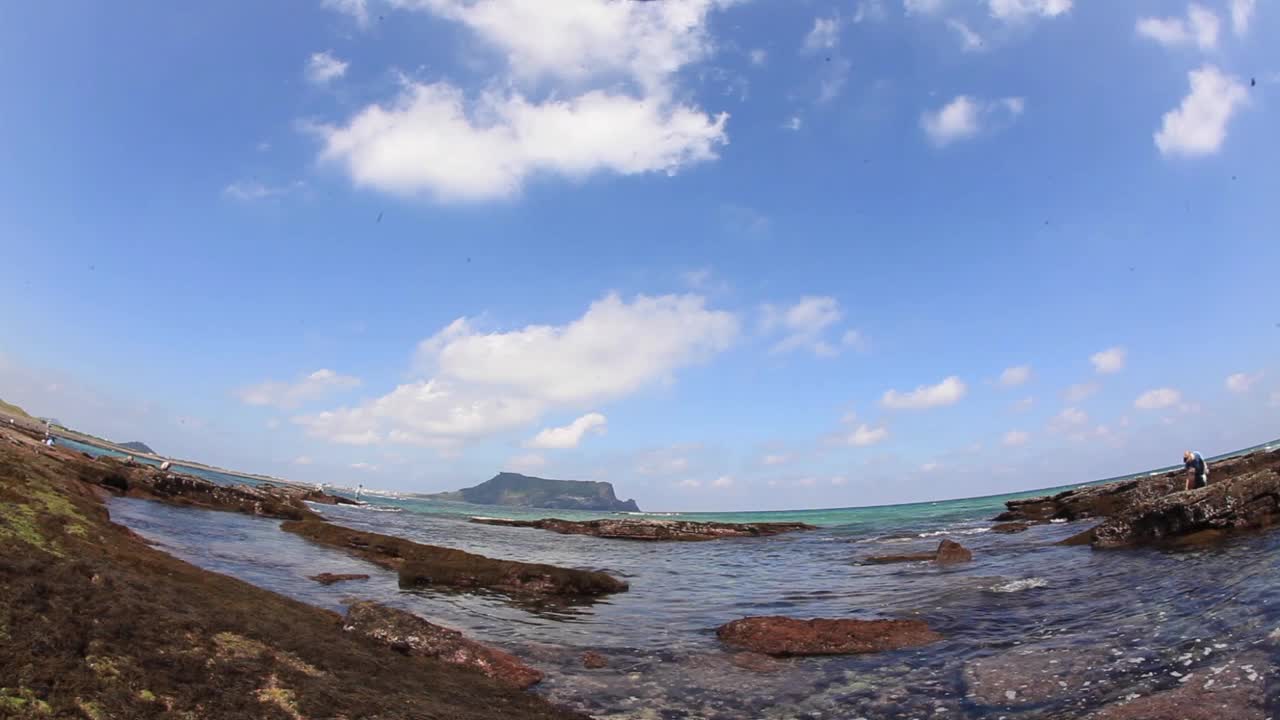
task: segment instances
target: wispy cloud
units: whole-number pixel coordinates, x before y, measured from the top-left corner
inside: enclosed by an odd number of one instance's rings
[[[920,124],[929,139],[937,146],[943,147],[959,141],[971,139],[978,136],[983,131],[1008,125],[1022,115],[1025,109],[1025,100],[1019,97],[1009,97],[997,100],[986,100],[966,95],[959,95],[938,110],[927,111],[922,115]]]
[[[958,376],[950,376],[935,385],[922,385],[909,392],[901,392],[891,389],[884,394],[881,401],[882,406],[893,409],[924,409],[952,405],[960,401],[967,394],[967,386]]]

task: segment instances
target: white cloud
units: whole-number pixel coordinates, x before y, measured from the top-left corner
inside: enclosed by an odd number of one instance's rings
[[[1116,374],[1125,368],[1127,357],[1127,350],[1121,347],[1113,347],[1094,354],[1089,358],[1098,374]]]
[[[934,145],[942,147],[957,141],[973,138],[985,129],[1010,123],[1022,114],[1025,108],[1025,102],[1022,98],[1010,97],[991,102],[961,94],[937,111],[926,111],[921,118],[921,126]]]
[[[688,489],[695,489],[700,488],[702,484],[700,480],[687,478],[682,480],[677,483],[677,486]]]
[[[1224,74],[1214,65],[1206,65],[1189,73],[1191,90],[1178,107],[1164,115],[1161,128],[1154,135],[1155,144],[1163,155],[1201,156],[1216,153],[1225,141],[1228,123],[1237,110],[1248,101],[1248,91],[1238,79]]]
[[[302,466],[311,465],[313,462],[312,458],[308,456],[298,456],[293,460],[293,464]]]
[[[723,489],[731,487],[734,483],[734,479],[733,476],[723,475],[712,481],[711,486],[718,489]]]
[[[844,476],[834,476],[830,478],[830,484],[837,487],[846,485],[848,482],[848,478]]]
[[[1225,382],[1227,389],[1234,393],[1242,394],[1248,392],[1252,386],[1262,379],[1263,373],[1259,372],[1257,373],[1236,373],[1227,377]]]
[[[559,449],[576,448],[587,433],[602,434],[606,431],[607,423],[606,417],[599,413],[590,413],[576,419],[567,426],[544,429],[526,444],[527,447],[542,449]]]
[[[325,85],[337,78],[344,76],[350,64],[339,59],[327,51],[312,54],[307,63],[305,71],[305,76],[309,82],[315,85]]]
[[[887,12],[882,0],[860,0],[856,7],[855,13],[852,19],[852,23],[861,23],[865,21],[884,21],[887,17]]]
[[[776,466],[786,464],[791,460],[791,456],[787,454],[770,454],[763,457],[761,463],[767,466]]]
[[[1032,373],[1030,365],[1024,365],[1006,368],[1002,373],[999,380],[1000,384],[1006,387],[1014,387],[1022,385],[1029,381]]]
[[[947,21],[948,26],[952,28],[961,38],[962,48],[965,52],[975,52],[983,49],[984,44],[981,36],[975,32],[965,23],[958,19],[952,18]]]
[[[360,27],[366,27],[369,22],[369,16],[367,6],[367,0],[322,0],[322,6],[329,9],[351,16],[357,23]]]
[[[328,393],[355,388],[362,384],[358,377],[342,375],[328,369],[320,369],[292,383],[272,381],[267,381],[238,390],[237,395],[242,402],[248,405],[287,408],[296,407],[306,401],[320,397]]]
[[[512,457],[504,464],[508,469],[515,472],[530,472],[544,467],[547,463],[545,457],[537,453],[529,453]]]
[[[928,462],[921,465],[921,471],[926,473],[933,472],[939,469],[942,466],[936,462]]]
[[[376,472],[379,468],[378,466],[364,462],[358,462],[350,465],[350,468],[356,470],[364,472]]]
[[[889,432],[887,428],[883,426],[872,427],[866,424],[860,424],[846,439],[847,444],[856,447],[867,447],[881,443],[888,438]]]
[[[704,299],[698,295],[637,296],[629,303],[613,293],[591,304],[583,316],[562,326],[534,325],[507,332],[482,333],[463,317],[419,344],[417,366],[428,377],[403,384],[386,395],[361,405],[294,419],[314,435],[349,444],[394,442],[452,449],[460,441],[527,426],[551,409],[570,409],[626,396],[654,383],[670,380],[677,369],[702,361],[727,348],[737,336],[738,319],[730,313],[706,309]]]
[[[1245,35],[1249,28],[1256,4],[1256,0],[1232,0],[1230,9],[1233,29],[1237,36],[1241,36]]]
[[[1050,427],[1054,430],[1060,432],[1078,432],[1080,427],[1088,423],[1089,419],[1087,413],[1075,407],[1068,407],[1063,410],[1050,421]]]
[[[805,52],[811,53],[834,48],[838,45],[840,24],[838,17],[822,18],[815,18],[814,25],[805,38],[802,47]]]
[[[838,97],[846,84],[852,67],[852,62],[842,57],[836,57],[830,62],[826,62],[819,81],[819,91],[817,102],[826,103]]]
[[[766,50],[762,49],[754,49],[749,52],[749,58],[752,65],[758,66],[762,66],[766,64],[768,55]]]
[[[513,196],[534,176],[549,175],[581,180],[599,172],[631,175],[655,172],[674,173],[690,165],[717,158],[717,148],[725,143],[727,114],[710,115],[675,98],[688,95],[679,88],[680,70],[709,56],[714,48],[706,28],[708,15],[732,0],[683,0],[679,2],[598,2],[583,0],[550,3],[539,0],[395,0],[400,8],[424,11],[465,26],[505,61],[506,73],[472,98],[447,80],[429,84],[408,80],[395,100],[366,107],[342,125],[316,125],[323,142],[322,159],[342,166],[357,185],[406,196],[425,195],[441,201],[477,201]]]
[[[998,19],[1009,22],[1021,21],[1037,17],[1053,18],[1068,13],[1072,8],[1074,0],[988,0],[988,4],[991,15]]]
[[[783,123],[783,128],[793,131],[799,131],[802,127],[802,119],[797,115],[792,115]]]
[[[1004,445],[1011,447],[1024,445],[1030,440],[1030,434],[1024,431],[1016,430],[1012,430],[1005,433],[1002,440]]]
[[[1064,400],[1068,403],[1078,403],[1094,395],[1101,389],[1099,384],[1090,382],[1071,385],[1064,391],[1063,396]]]
[[[667,476],[680,474],[688,470],[690,465],[689,459],[683,454],[684,450],[678,447],[647,452],[640,459],[636,469],[637,474],[649,476]]]
[[[807,296],[788,308],[765,304],[761,310],[761,330],[766,333],[780,333],[785,336],[772,347],[773,353],[785,353],[803,349],[811,352],[820,357],[832,357],[839,354],[843,348],[858,346],[862,340],[856,331],[845,331],[838,342],[829,342],[826,338],[827,331],[844,319],[838,300],[827,296]]]
[[[224,195],[235,200],[248,202],[282,197],[302,188],[304,184],[300,181],[285,185],[276,186],[268,185],[256,180],[236,181],[226,186],[223,190]]]
[[[1193,3],[1189,6],[1186,18],[1169,17],[1163,18],[1145,17],[1138,20],[1136,24],[1137,33],[1167,47],[1174,47],[1194,44],[1202,50],[1211,50],[1217,46],[1220,24],[1216,14],[1200,5]]]
[[[1135,401],[1134,406],[1139,409],[1150,410],[1164,409],[1177,405],[1181,402],[1181,394],[1178,390],[1170,388],[1158,388],[1142,393]]]
[[[903,393],[892,389],[883,394],[881,402],[885,407],[896,409],[924,409],[955,404],[964,397],[967,391],[967,386],[959,377],[951,376],[932,386],[922,385],[912,391]]]
[[[1030,410],[1034,405],[1035,401],[1035,397],[1027,396],[1013,403],[1010,407],[1015,412],[1024,412]]]
[[[933,15],[938,13],[944,4],[944,0],[903,0],[904,8],[907,14],[926,15]]]

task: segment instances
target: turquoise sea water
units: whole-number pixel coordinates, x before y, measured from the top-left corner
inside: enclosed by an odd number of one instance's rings
[[[1083,529],[1083,524],[1049,524],[1013,536],[990,533],[990,519],[1012,495],[945,502],[870,508],[676,516],[720,520],[798,520],[823,526],[812,532],[696,543],[642,543],[468,523],[467,515],[588,517],[589,513],[526,511],[423,500],[370,497],[371,506],[314,507],[335,523],[495,557],[606,571],[628,581],[631,590],[591,602],[522,602],[500,594],[400,588],[393,573],[279,530],[278,521],[128,499],[110,501],[111,516],[183,560],[340,613],[352,599],[370,599],[396,606],[516,654],[547,674],[535,692],[604,720],[807,720],[957,718],[981,720],[1083,717],[1101,707],[1183,686],[1188,677],[1205,684],[1226,662],[1251,663],[1271,717],[1280,717],[1280,687],[1271,669],[1280,665],[1280,531],[1240,537],[1222,546],[1179,552],[1144,550],[1099,552],[1055,543]],[[744,665],[714,635],[722,623],[750,615],[923,619],[944,638],[925,648],[863,656],[787,659]],[[925,563],[864,565],[867,556],[931,551],[943,537],[959,541],[974,552],[974,562],[944,568]],[[977,698],[975,679],[987,665],[1002,667],[1013,683],[1053,681],[1039,696]],[[307,577],[321,572],[369,574],[368,580],[322,587]],[[608,668],[588,671],[580,660],[587,649],[606,656]]]

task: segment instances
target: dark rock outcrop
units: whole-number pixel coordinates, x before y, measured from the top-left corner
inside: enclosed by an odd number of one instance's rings
[[[251,515],[288,520],[298,520],[319,518],[304,502],[324,493],[300,488],[273,486],[223,485],[195,476],[165,472],[153,466],[115,460],[106,462],[86,463],[78,467],[78,479],[132,497],[162,501],[174,505],[235,512]]]
[[[585,668],[590,669],[601,669],[608,666],[608,662],[606,658],[598,652],[589,651],[582,654],[582,663]]]
[[[365,635],[406,654],[434,658],[449,664],[470,669],[512,687],[526,689],[540,682],[543,676],[541,672],[527,665],[509,653],[486,646],[467,638],[460,632],[436,625],[410,613],[369,602],[360,602],[349,607],[343,629]]]
[[[1064,544],[1092,544],[1096,547],[1118,547],[1149,544],[1207,541],[1233,531],[1265,528],[1280,523],[1280,451],[1252,453],[1211,464],[1210,485],[1205,488],[1184,491],[1186,476],[1183,471],[1078,488],[1049,496],[1007,502],[1008,510],[995,519],[1001,521],[1046,522],[1052,520],[1069,521],[1085,519],[1102,519],[1100,526],[1067,539]]]
[[[768,617],[750,617],[734,621],[718,628],[717,635],[725,644],[751,651],[777,657],[854,654],[871,653],[927,645],[940,639],[939,635],[930,629],[925,622],[918,620],[797,619],[785,617],[772,616]]]
[[[369,575],[365,574],[343,574],[321,573],[307,578],[326,586],[338,583],[359,580],[365,580],[369,579]]]
[[[378,565],[398,572],[400,583],[403,587],[426,586],[465,589],[485,588],[520,595],[594,596],[627,590],[627,584],[603,572],[583,570],[489,558],[455,549],[420,544],[402,538],[355,530],[316,520],[284,522],[281,528],[320,544],[338,548]]]
[[[571,521],[552,518],[528,521],[481,517],[474,517],[469,520],[474,523],[508,527],[538,528],[564,534],[581,534],[608,538],[653,541],[697,541],[736,537],[752,537],[769,536],[787,532],[816,529],[817,527],[800,523],[749,523],[745,524],[656,520],[646,519],[605,519],[586,521]]]
[[[607,482],[554,480],[504,472],[479,485],[457,491],[424,496],[433,499],[491,505],[562,509],[640,512],[635,500],[620,501],[615,495],[613,486]]]
[[[944,538],[934,552],[897,555],[873,556],[864,559],[862,564],[890,564],[916,562],[934,562],[943,565],[972,561],[972,552],[958,543]]]
[[[1034,523],[1024,522],[1007,522],[997,524],[991,527],[991,532],[1002,534],[1010,534],[1019,533],[1025,531],[1034,525]]]

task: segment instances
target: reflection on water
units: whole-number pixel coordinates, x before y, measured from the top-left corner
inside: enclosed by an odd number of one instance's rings
[[[1212,550],[1172,553],[1152,551],[1096,552],[1052,544],[1080,530],[1072,525],[1040,526],[1014,536],[975,532],[994,511],[989,505],[934,508],[918,517],[867,515],[857,524],[769,538],[669,544],[650,544],[469,524],[456,517],[344,507],[317,508],[337,523],[497,557],[608,571],[631,582],[631,590],[588,605],[515,606],[503,595],[400,590],[394,574],[278,530],[276,521],[117,499],[109,506],[114,517],[183,559],[302,600],[338,611],[347,599],[371,599],[395,605],[517,653],[549,674],[539,692],[602,718],[832,718],[925,717],[973,718],[1071,716],[1103,703],[1179,685],[1180,678],[1250,650],[1274,656],[1277,646],[1267,635],[1280,626],[1280,609],[1273,598],[1280,572],[1280,533],[1252,536]],[[747,662],[719,645],[713,629],[741,616],[763,614],[862,618],[920,616],[944,636],[943,642],[916,650],[867,656]],[[1027,666],[1024,656],[1067,669],[1060,690],[1030,703],[1019,699],[984,705],[966,679],[979,662]],[[943,530],[954,532],[976,554],[974,563],[942,569],[925,563],[867,567],[857,562],[869,554],[924,551],[935,547]],[[370,574],[370,580],[322,586],[305,578],[321,572]],[[587,649],[605,654],[611,665],[604,670],[585,670],[579,656]]]

